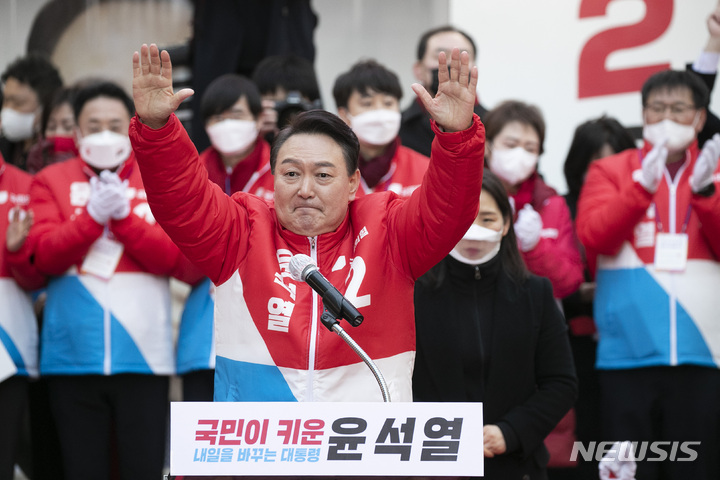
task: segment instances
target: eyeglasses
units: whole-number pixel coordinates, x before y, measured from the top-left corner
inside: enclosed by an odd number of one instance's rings
[[[680,102],[672,104],[667,104],[660,102],[654,102],[645,106],[645,108],[653,114],[659,116],[664,115],[666,111],[670,111],[671,115],[679,117],[684,116],[697,109],[695,106]]]

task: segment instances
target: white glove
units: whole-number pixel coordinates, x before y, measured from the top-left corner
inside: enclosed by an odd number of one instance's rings
[[[120,180],[119,176],[116,173],[105,170],[100,173],[101,180],[109,187],[115,190],[117,202],[116,208],[111,211],[110,217],[115,220],[121,220],[127,217],[130,213],[130,202],[127,193],[128,180]]]
[[[105,225],[111,217],[119,219],[124,218],[129,214],[129,201],[125,192],[125,184],[120,182],[119,186],[114,180],[110,183],[103,181],[102,178],[92,177],[90,181],[91,190],[87,208],[88,213],[97,223]],[[119,216],[124,214],[124,217]]]
[[[720,157],[720,134],[716,133],[712,138],[707,140],[700,154],[697,159],[692,173],[690,179],[690,184],[692,191],[696,193],[702,190],[708,186],[713,182],[713,176],[718,164],[718,160]]]
[[[641,177],[639,183],[650,193],[655,193],[664,174],[668,151],[665,146],[666,140],[654,146],[652,150],[646,155],[642,162],[642,166]]]
[[[637,467],[635,460],[633,444],[628,441],[622,442],[615,442],[612,447],[598,464],[600,480],[607,480],[612,478],[616,478],[620,480],[635,480],[635,475]],[[614,477],[610,477],[611,471]]]
[[[518,240],[519,247],[522,252],[528,252],[536,247],[540,240],[540,236],[543,225],[540,214],[534,210],[530,204],[527,204],[519,211],[517,220],[514,225],[515,232]]]
[[[92,177],[90,180],[90,195],[87,206],[88,214],[98,223],[103,225],[107,223],[113,208],[113,202],[109,195],[107,185],[96,177]]]

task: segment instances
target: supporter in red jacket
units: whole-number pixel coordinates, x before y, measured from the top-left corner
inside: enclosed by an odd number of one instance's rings
[[[130,133],[154,214],[175,242],[216,284],[216,400],[295,401],[380,401],[381,395],[372,373],[340,338],[318,325],[322,302],[307,284],[293,280],[288,270],[289,259],[297,253],[309,254],[317,263],[320,271],[349,298],[366,318],[352,335],[384,372],[393,401],[410,401],[414,348],[413,287],[415,279],[440,260],[457,243],[477,215],[485,131],[478,117],[473,115],[477,69],[470,71],[468,53],[454,49],[449,73],[445,53],[440,53],[440,87],[434,99],[419,85],[412,86],[437,122],[433,158],[422,186],[406,200],[389,191],[355,199],[360,176],[357,166],[359,145],[351,129],[336,116],[317,110],[298,115],[292,125],[275,140],[271,157],[275,181],[274,204],[240,192],[228,197],[206,177],[197,153],[173,112],[192,91],[173,92],[170,55],[145,45],[134,56],[134,96],[137,112]]]
[[[2,242],[0,249],[0,426],[0,478],[13,478],[23,422],[28,403],[28,377],[37,377],[38,335],[37,324],[30,296],[26,291],[42,287],[45,278],[33,269],[29,260],[31,249],[26,237],[33,218],[32,212],[25,210],[29,202],[31,176],[18,168],[6,163],[0,154],[0,238]]]
[[[359,194],[365,194],[377,191],[392,191],[403,197],[408,197],[421,183],[430,161],[427,157],[403,146],[398,135],[401,117],[399,102],[402,96],[402,91],[397,75],[371,59],[355,64],[349,71],[342,74],[336,79],[333,91],[339,115],[353,130],[360,144],[359,168],[361,175]]]
[[[201,106],[202,119],[212,145],[202,152],[201,158],[207,169],[210,180],[222,187],[228,195],[238,191],[253,193],[265,199],[272,199],[273,179],[270,170],[270,147],[263,137],[259,135],[260,117],[262,110],[260,95],[256,86],[248,78],[235,74],[226,74],[213,81],[208,87],[202,99]]]
[[[133,110],[132,101],[117,84],[102,82],[79,90],[75,101],[80,157],[48,166],[36,175],[31,187],[31,203],[36,219],[30,233],[34,263],[40,272],[52,276],[48,284],[41,339],[40,373],[47,376],[51,403],[62,447],[66,478],[107,478],[110,467],[111,445],[116,444],[122,479],[155,479],[161,476],[164,463],[169,374],[174,374],[174,353],[170,311],[169,274],[177,272],[182,256],[152,216],[127,134]]]
[[[545,125],[541,112],[537,108],[518,101],[505,101],[489,112],[484,119],[487,129],[488,148],[486,152],[486,161],[489,167],[503,182],[514,206],[516,218],[514,225],[519,247],[526,265],[532,273],[550,279],[555,297],[563,298],[577,290],[583,280],[583,264],[578,248],[568,208],[563,198],[544,182],[537,171],[538,159],[543,152]]]
[[[601,392],[603,430],[607,440],[654,441],[682,441],[692,439],[697,442],[694,461],[637,461],[637,478],[720,479],[720,402],[720,332],[718,325],[720,270],[720,204],[718,159],[720,155],[720,134],[713,135],[700,150],[696,139],[706,120],[709,97],[707,87],[692,72],[667,70],[653,75],[642,85],[643,148],[629,150],[592,162],[578,202],[577,231],[596,279],[594,316],[599,336],[596,364]],[[654,447],[666,453],[675,447],[669,445]]]

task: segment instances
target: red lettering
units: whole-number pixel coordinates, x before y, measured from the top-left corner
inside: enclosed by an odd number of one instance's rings
[[[606,63],[608,56],[615,51],[637,47],[647,44],[660,37],[667,29],[671,21],[673,13],[673,0],[643,0],[646,7],[645,17],[636,24],[609,29],[599,33],[588,40],[582,50],[579,61],[578,84],[578,98],[585,98],[639,91],[647,78],[653,74],[670,68],[670,64],[666,63],[614,70],[607,70]],[[605,16],[608,5],[614,0],[582,0],[580,7],[579,18]]]

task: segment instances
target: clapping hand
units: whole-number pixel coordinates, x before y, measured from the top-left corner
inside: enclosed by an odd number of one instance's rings
[[[653,148],[645,157],[642,162],[641,169],[641,174],[639,182],[648,192],[653,194],[656,192],[664,174],[666,162],[668,154],[668,150],[665,146],[666,141],[657,144]]]
[[[714,172],[717,168],[720,155],[720,134],[716,133],[709,139],[705,142],[704,146],[695,163],[694,168],[689,181],[693,192],[697,193],[710,185],[713,181]]]
[[[540,240],[543,224],[542,219],[539,213],[533,209],[532,205],[527,204],[519,211],[517,220],[514,225],[514,228],[520,250],[524,253],[534,249],[538,244]]]
[[[33,210],[26,211],[22,210],[18,205],[10,211],[10,216],[8,226],[6,232],[6,247],[9,252],[17,252],[23,245],[29,233],[30,227],[32,226],[34,219]]]
[[[110,219],[120,220],[128,216],[130,212],[129,200],[126,192],[127,182],[122,182],[117,175],[108,171],[103,171],[100,177],[92,177],[90,180],[91,192],[87,207],[88,214],[98,223],[102,225],[107,224]]]
[[[478,73],[476,66],[469,68],[469,55],[465,50],[461,53],[458,48],[453,48],[451,55],[449,71],[446,53],[441,51],[438,56],[439,64],[439,71],[438,76],[439,84],[437,94],[433,98],[422,85],[415,83],[411,87],[436,123],[447,132],[452,132],[465,130],[471,126],[475,102]]]

